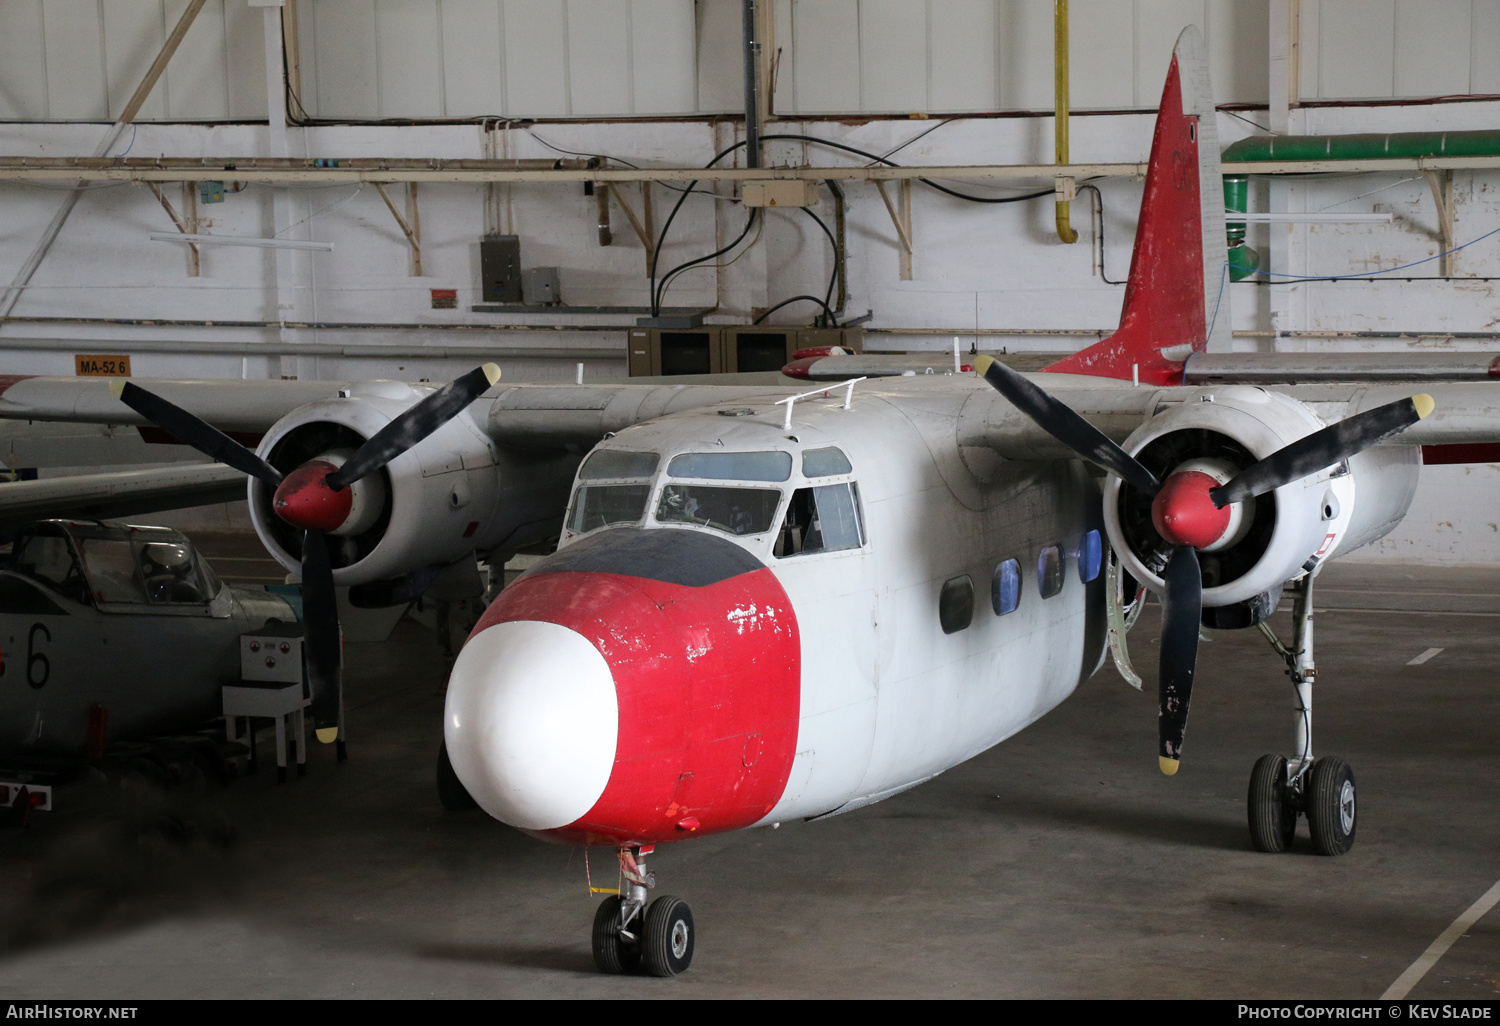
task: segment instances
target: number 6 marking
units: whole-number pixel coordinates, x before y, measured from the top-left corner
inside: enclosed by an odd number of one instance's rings
[[[51,638],[50,632],[44,624],[39,622],[31,626],[28,638],[27,674],[28,684],[34,689],[41,689],[47,682],[50,675],[50,663],[46,655],[36,650],[35,641],[38,631],[43,634],[46,641],[50,642]],[[40,665],[39,677],[36,668]]]

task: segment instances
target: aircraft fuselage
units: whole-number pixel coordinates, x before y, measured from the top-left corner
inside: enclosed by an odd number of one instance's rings
[[[782,408],[767,401],[673,415],[627,429],[601,444],[583,465],[561,548],[500,594],[480,621],[454,668],[445,717],[445,738],[455,770],[481,806],[501,820],[548,839],[579,844],[643,844],[853,809],[914,786],[998,743],[1056,706],[1099,665],[1105,639],[1101,550],[1098,481],[1076,462],[1011,463],[964,453],[952,440],[967,389],[932,390],[930,401],[912,402],[871,389],[842,410],[842,395],[802,401],[785,430]]]

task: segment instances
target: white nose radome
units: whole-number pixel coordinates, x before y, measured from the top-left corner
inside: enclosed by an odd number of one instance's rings
[[[510,826],[533,830],[555,829],[576,821],[594,806],[610,780],[616,749],[619,713],[614,681],[606,660],[594,645],[572,629],[543,621],[510,621],[491,626],[468,641],[457,658],[449,680],[444,717],[445,743],[454,772],[484,811]]]

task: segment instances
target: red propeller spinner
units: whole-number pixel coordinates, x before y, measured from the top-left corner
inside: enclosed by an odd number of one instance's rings
[[[275,514],[289,524],[300,529],[334,532],[346,522],[353,507],[353,488],[345,487],[335,490],[328,485],[326,479],[338,469],[337,464],[321,459],[314,459],[298,467],[287,475],[276,489],[272,504]]]
[[[1209,494],[1210,490],[1222,484],[1221,480],[1199,470],[1180,470],[1167,477],[1152,503],[1151,511],[1153,524],[1163,539],[1173,546],[1188,545],[1201,550],[1212,545],[1225,535],[1231,524],[1231,507],[1217,508]]]

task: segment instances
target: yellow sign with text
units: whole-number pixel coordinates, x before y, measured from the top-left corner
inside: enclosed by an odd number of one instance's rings
[[[94,376],[127,377],[131,375],[129,355],[75,355],[75,376]]]

